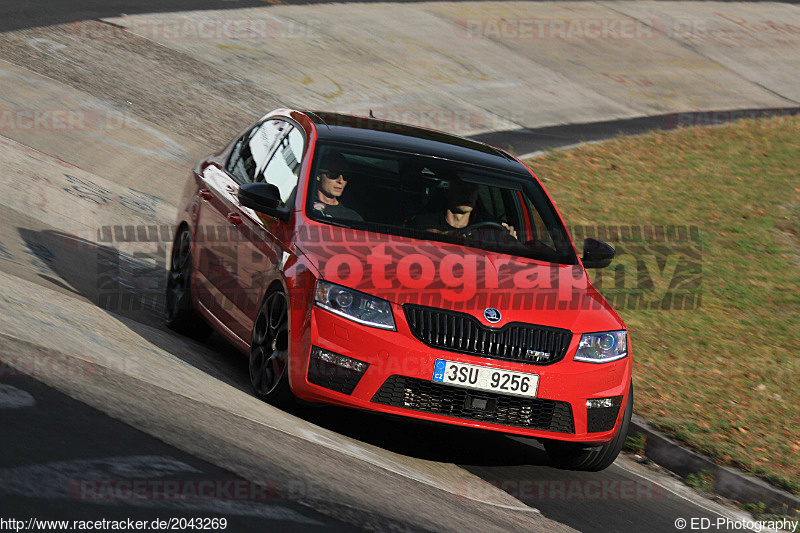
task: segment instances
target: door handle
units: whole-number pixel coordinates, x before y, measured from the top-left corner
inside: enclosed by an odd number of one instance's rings
[[[212,200],[213,198],[213,194],[207,189],[200,189],[199,194],[204,200]]]
[[[228,221],[232,223],[234,225],[240,225],[242,224],[242,220],[239,214],[231,212],[227,216]]]

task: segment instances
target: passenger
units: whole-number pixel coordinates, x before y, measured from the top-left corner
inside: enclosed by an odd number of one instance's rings
[[[489,220],[476,220],[475,211],[478,194],[478,185],[466,182],[455,176],[450,182],[446,195],[446,209],[442,212],[422,213],[413,218],[410,224],[417,228],[437,233],[449,233],[461,229],[467,228],[471,225],[483,222],[493,222]],[[502,222],[503,227],[507,229],[511,235],[516,238],[514,227]]]
[[[316,190],[314,194],[312,207],[315,212],[325,217],[343,220],[363,221],[362,217],[354,210],[346,207],[341,203],[340,198],[347,184],[349,167],[347,160],[340,153],[329,153],[322,160],[318,166],[316,178]]]

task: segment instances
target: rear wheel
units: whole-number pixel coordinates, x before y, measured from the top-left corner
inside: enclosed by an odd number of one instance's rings
[[[191,235],[187,227],[183,227],[179,232],[173,245],[165,298],[165,323],[171,329],[180,333],[196,339],[202,339],[208,337],[212,331],[211,327],[194,311],[191,300],[191,275],[193,263],[191,253]]]
[[[557,441],[545,441],[544,446],[549,458],[555,466],[563,469],[587,471],[600,471],[611,465],[619,454],[625,442],[630,424],[633,407],[633,385],[631,385],[623,417],[622,423],[619,430],[613,439],[608,443],[599,447],[587,448],[579,443],[573,443]]]
[[[257,317],[253,330],[249,362],[249,374],[252,387],[256,396],[274,405],[284,405],[290,403],[293,398],[288,382],[287,374],[289,341],[288,314],[288,301],[285,293],[280,290],[272,290],[267,296]]]

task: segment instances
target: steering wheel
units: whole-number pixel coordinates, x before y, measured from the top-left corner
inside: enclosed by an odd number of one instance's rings
[[[492,221],[482,221],[484,222],[479,222],[462,229],[480,229],[489,228],[498,229],[508,233],[508,229],[500,223]]]
[[[482,221],[468,226],[464,228],[460,228],[450,233],[454,235],[460,235],[464,237],[470,237],[483,230],[501,231],[505,235],[509,235],[509,230],[500,223],[492,221]]]

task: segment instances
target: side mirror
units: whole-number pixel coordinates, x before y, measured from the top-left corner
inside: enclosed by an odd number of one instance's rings
[[[265,214],[279,219],[285,222],[289,220],[291,213],[290,209],[281,206],[280,190],[273,184],[260,182],[243,184],[239,187],[238,196],[239,202],[244,206]]]
[[[583,244],[583,254],[582,261],[585,268],[603,268],[609,266],[616,252],[613,247],[599,240],[592,238],[585,238]]]

